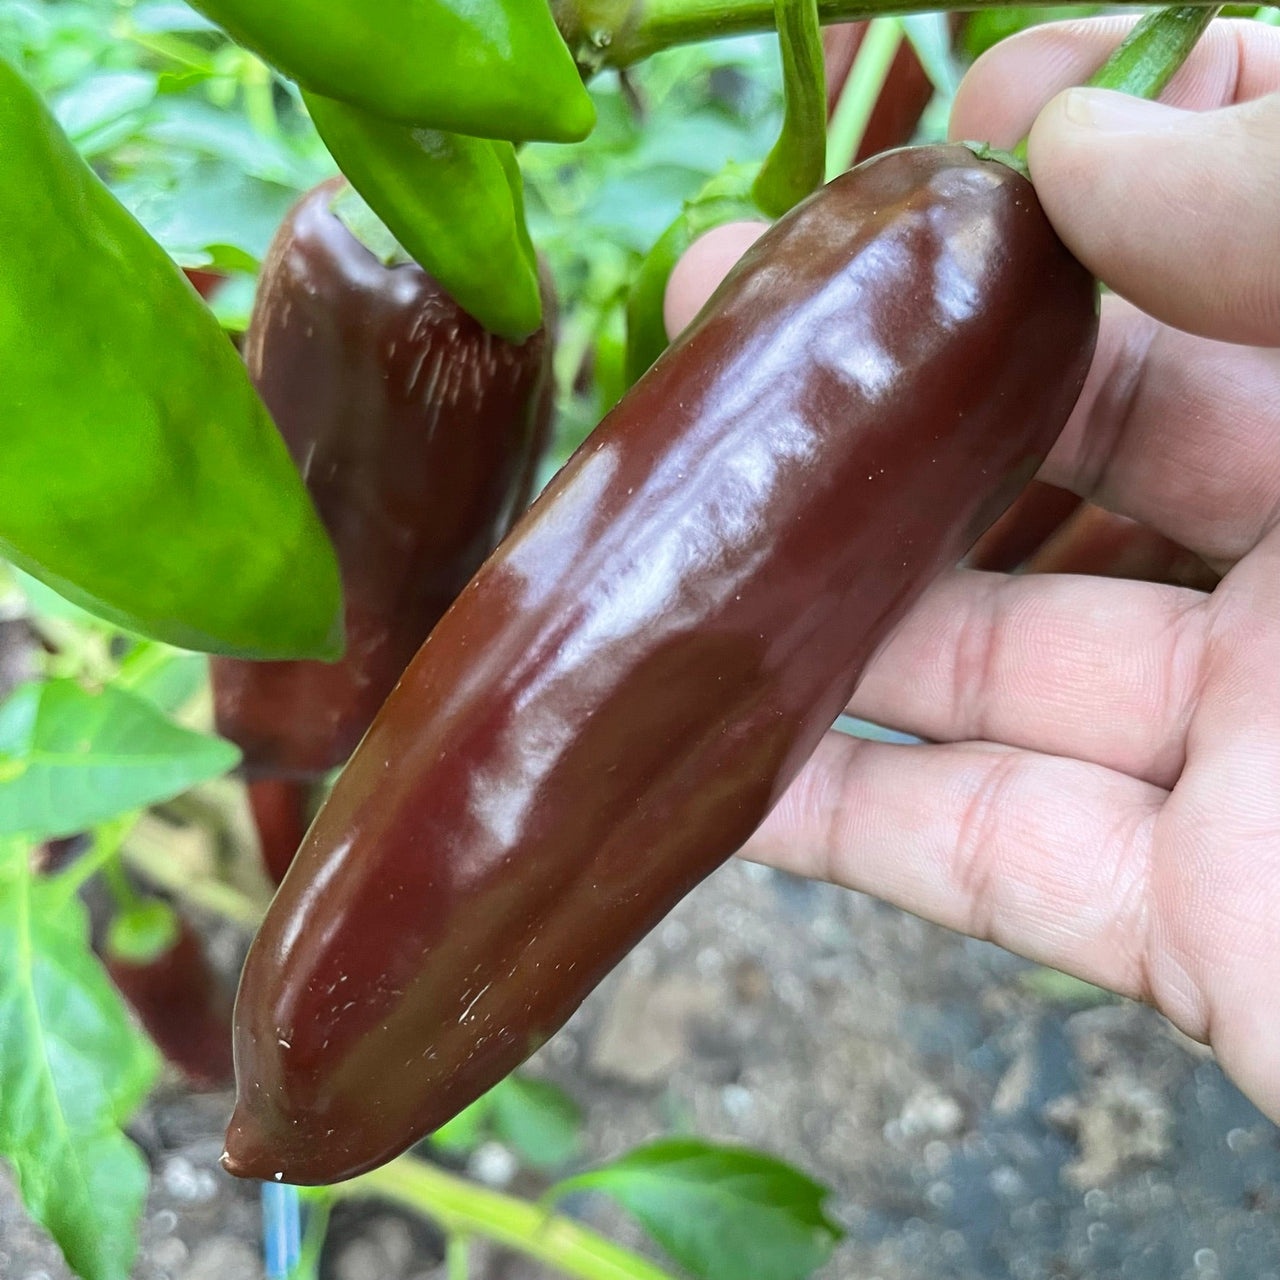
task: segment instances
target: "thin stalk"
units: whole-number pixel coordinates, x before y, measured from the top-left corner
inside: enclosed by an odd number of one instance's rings
[[[298,1260],[290,1273],[289,1280],[317,1280],[321,1257],[328,1228],[333,1198],[328,1187],[303,1190],[302,1195],[306,1211],[305,1226]]]
[[[773,0],[552,0],[552,9],[561,32],[584,72],[591,75],[605,68],[623,68],[669,47],[773,29]],[[921,12],[974,11],[1002,7],[1002,0],[831,0],[818,0],[819,21],[826,24]],[[1120,5],[1139,5],[1144,0],[1116,0]],[[1030,0],[1037,7],[1054,3],[1058,0]]]
[[[142,904],[143,900],[133,887],[127,876],[119,858],[112,856],[101,865],[102,878],[107,886],[117,911],[122,914],[136,909]]]
[[[184,867],[173,859],[171,850],[165,841],[157,839],[140,827],[124,845],[122,855],[127,864],[158,887],[191,905],[252,929],[257,929],[265,913],[265,907],[232,886],[216,880],[192,878]]]
[[[1148,99],[1156,98],[1185,61],[1210,23],[1220,10],[1221,5],[1172,7],[1155,11],[1145,16],[1098,72],[1088,82],[1090,87],[1113,90]]]
[[[671,1275],[648,1261],[563,1216],[550,1213],[534,1204],[479,1186],[418,1159],[406,1156],[333,1190],[341,1196],[376,1196],[396,1202],[434,1219],[450,1237],[458,1235],[484,1238],[581,1280],[675,1280]]]
[[[123,843],[138,821],[139,813],[133,812],[101,825],[93,831],[93,841],[89,849],[66,870],[58,875],[55,882],[63,901],[68,901],[78,893],[81,887],[99,871],[107,866],[117,857]]]
[[[1221,6],[1206,7],[1174,6],[1154,11],[1143,17],[1103,66],[1087,83],[1089,87],[1109,89],[1142,98],[1155,99],[1190,54]],[[1011,154],[1014,166],[1026,173],[1028,139],[1024,137]]]
[[[469,1259],[470,1237],[460,1234],[450,1234],[446,1240],[446,1280],[469,1280]]]
[[[827,140],[824,60],[815,0],[775,0],[775,12],[783,70],[785,113],[779,136],[763,165],[752,189],[759,208],[772,217],[779,217],[821,185],[824,179]]]
[[[858,49],[829,127],[826,179],[830,181],[850,167],[886,83],[904,36],[900,22],[893,18],[877,18],[871,22]]]

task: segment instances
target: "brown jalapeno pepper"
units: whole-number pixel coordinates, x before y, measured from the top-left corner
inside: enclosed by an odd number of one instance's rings
[[[216,974],[195,931],[187,921],[170,915],[171,927],[163,942],[148,954],[135,954],[116,949],[109,938],[102,954],[107,972],[165,1058],[179,1068],[193,1086],[205,1089],[226,1088],[233,1076],[230,994]],[[153,903],[140,908],[143,913],[151,909],[168,911]]]
[[[930,580],[954,563],[1028,481],[1073,409],[1091,357],[1097,328],[1095,284],[1055,236],[1027,180],[959,145],[892,152],[843,175],[794,209],[755,244],[694,322],[587,440],[441,620],[383,709],[315,821],[254,943],[243,974],[235,1021],[239,1095],[223,1161],[233,1173],[307,1184],[343,1180],[390,1158],[455,1114],[545,1042],[617,961],[690,889],[739,848],[774,805],[848,701],[867,661]]]
[[[964,562],[966,567],[978,570],[1011,573],[1024,564],[1081,506],[1082,499],[1073,493],[1038,480],[1032,482],[966,555]]]
[[[933,96],[934,86],[912,44],[903,39],[895,55],[871,113],[854,157],[855,164],[885,150],[910,142]],[[827,80],[827,118],[834,115],[869,25],[866,21],[833,25],[825,28],[822,34]]]
[[[250,781],[247,788],[250,810],[258,837],[262,864],[275,884],[282,881],[305,834],[311,816],[313,783],[295,778],[264,777]]]
[[[247,777],[314,778],[344,762],[431,628],[523,508],[549,431],[551,410],[550,344],[544,329],[518,347],[483,330],[418,265],[384,263],[353,235],[330,207],[343,186],[337,179],[303,197],[281,226],[266,261],[244,352],[251,376],[291,451],[338,552],[344,585],[347,652],[339,663],[214,661],[213,673],[218,731],[242,747]]]
[[[1199,556],[1145,525],[1092,504],[1086,504],[1051,536],[1023,566],[1026,573],[1082,574],[1182,586],[1206,592],[1214,590],[1220,578]]]

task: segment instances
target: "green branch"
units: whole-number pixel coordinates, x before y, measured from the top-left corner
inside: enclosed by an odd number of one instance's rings
[[[589,75],[609,67],[621,69],[669,47],[742,34],[768,31],[774,29],[774,0],[551,0],[557,23],[581,69]],[[929,11],[976,11],[1004,6],[992,0],[861,0],[818,0],[820,22],[826,24]],[[1060,0],[1030,0],[1036,6],[1056,3]],[[1122,5],[1140,4],[1142,0],[1118,0]]]
[[[673,1280],[672,1276],[643,1258],[568,1219],[529,1202],[479,1186],[408,1155],[332,1190],[340,1196],[375,1196],[396,1202],[436,1221],[450,1237],[480,1237],[523,1254],[580,1280]]]

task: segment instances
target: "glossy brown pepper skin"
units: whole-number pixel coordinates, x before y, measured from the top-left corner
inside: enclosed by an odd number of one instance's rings
[[[1046,541],[1069,520],[1081,505],[1082,499],[1073,493],[1037,480],[1032,482],[965,556],[965,567],[984,571],[1012,573],[1043,546]]]
[[[277,886],[283,879],[304,836],[310,820],[312,783],[291,778],[269,778],[253,780],[246,787],[250,809],[258,836],[263,867]]]
[[[1025,573],[1081,574],[1181,586],[1210,593],[1221,579],[1199,556],[1145,525],[1092,504],[1086,504],[1025,563]]]
[[[202,1089],[226,1088],[233,1076],[231,1023],[231,1001],[213,969],[193,928],[181,920],[177,938],[167,950],[150,960],[140,963],[109,954],[103,958],[109,975],[165,1058],[181,1069],[191,1084]]]
[[[551,345],[542,331],[518,347],[487,333],[415,265],[385,266],[352,235],[329,207],[341,184],[329,182],[305,196],[282,224],[266,262],[244,352],[251,376],[289,447],[338,551],[346,603],[347,654],[339,663],[213,661],[218,730],[243,749],[246,776],[317,777],[345,761],[426,635],[523,508],[551,420]]]
[[[899,46],[868,119],[853,161],[858,163],[887,149],[904,145],[912,139],[922,116],[934,95],[934,85],[910,42],[904,39]],[[824,26],[822,36],[827,85],[827,112],[829,121],[834,115],[869,25],[866,21]]]
[[[303,1183],[338,1181],[383,1162],[444,1122],[545,1042],[616,962],[690,889],[741,846],[779,798],[849,699],[865,663],[928,582],[956,561],[1027,481],[1066,420],[1082,385],[1097,333],[1094,283],[1055,237],[1027,181],[956,146],[893,152],[841,177],[792,211],[759,240],[688,329],[592,434],[446,614],[392,695],[317,818],[256,939],[243,974],[236,1015],[238,1101],[223,1160],[233,1173]]]

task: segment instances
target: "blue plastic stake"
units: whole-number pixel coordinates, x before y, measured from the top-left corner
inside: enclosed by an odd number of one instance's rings
[[[261,1185],[261,1197],[266,1280],[286,1280],[299,1260],[301,1249],[301,1213],[298,1187],[268,1182]]]

